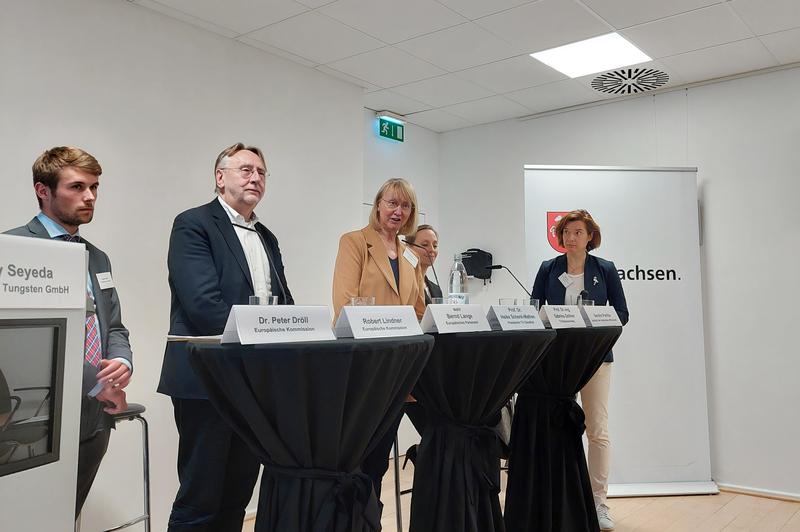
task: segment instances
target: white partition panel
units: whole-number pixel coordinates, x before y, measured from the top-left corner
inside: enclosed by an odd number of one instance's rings
[[[82,371],[85,323],[86,261],[84,246],[42,239],[0,235],[0,371],[5,384],[0,387],[0,438],[0,530],[9,532],[26,531],[73,531],[74,521]],[[37,436],[36,427],[44,429]]]
[[[610,496],[715,492],[717,487],[711,482],[702,311],[696,168],[638,168],[566,166],[525,166],[525,220],[528,269],[532,282],[541,262],[558,254],[552,226],[560,213],[581,208],[589,211],[602,229],[602,245],[591,253],[614,262],[621,278],[631,316],[615,348],[609,410],[612,453]]]

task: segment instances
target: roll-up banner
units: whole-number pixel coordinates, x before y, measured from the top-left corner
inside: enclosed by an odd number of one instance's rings
[[[601,228],[602,245],[590,253],[614,262],[626,296],[631,318],[614,349],[609,406],[609,429],[612,452],[609,496],[619,496],[717,492],[716,484],[711,482],[701,287],[700,250],[696,168],[648,168],[565,166],[525,166],[525,225],[530,286],[542,261],[562,253],[554,227],[561,216],[574,209],[587,209]]]

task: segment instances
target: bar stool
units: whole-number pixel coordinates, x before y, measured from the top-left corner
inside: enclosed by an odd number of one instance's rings
[[[145,532],[150,532],[150,490],[149,467],[149,448],[148,427],[147,420],[141,415],[146,411],[143,405],[135,403],[128,403],[128,408],[123,412],[113,415],[115,422],[136,420],[140,422],[142,431],[142,446],[143,454],[142,458],[143,470],[143,514],[124,523],[104,530],[103,532],[113,532],[131,526],[140,522],[144,522],[144,528]]]

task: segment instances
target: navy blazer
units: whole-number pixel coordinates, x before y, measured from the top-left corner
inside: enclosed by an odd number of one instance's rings
[[[89,256],[88,271],[92,278],[92,288],[95,304],[95,310],[101,337],[101,354],[104,359],[125,358],[132,366],[132,353],[129,341],[129,332],[122,323],[119,298],[115,287],[100,289],[100,283],[97,279],[97,273],[112,272],[110,260],[104,252],[81,237]],[[82,394],[80,425],[80,441],[84,441],[95,435],[98,431],[113,427],[114,423],[112,416],[104,412],[105,405],[94,399]],[[28,224],[8,231],[5,234],[46,239],[50,239],[50,235],[36,216]],[[96,383],[96,370],[84,363],[83,387],[90,390]]]
[[[609,304],[614,307],[623,325],[629,321],[629,314],[624,293],[617,270],[612,262],[587,253],[584,269],[584,289],[589,293],[586,299],[594,300],[596,305],[604,305]],[[558,278],[567,271],[567,256],[563,254],[542,263],[536,276],[532,291],[532,297],[538,299],[541,304],[564,305],[566,288]],[[613,352],[609,351],[604,362],[613,362]]]
[[[168,334],[196,336],[218,335],[223,332],[232,304],[246,305],[254,291],[250,271],[239,239],[224,208],[216,198],[209,203],[183,212],[175,218],[170,238],[168,256],[168,278],[171,294],[170,326]],[[191,399],[207,399],[206,392],[190,363],[186,342],[167,342],[158,391],[176,398]],[[277,238],[263,225],[258,223],[254,226],[262,237],[270,264],[271,285],[272,293],[278,295],[280,304],[294,304],[287,284]]]

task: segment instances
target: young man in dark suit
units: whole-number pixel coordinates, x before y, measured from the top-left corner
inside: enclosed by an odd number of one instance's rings
[[[210,203],[185,211],[175,218],[170,239],[168,256],[169,284],[171,292],[170,334],[185,336],[217,335],[222,333],[232,305],[247,304],[251,295],[263,297],[277,295],[279,304],[294,304],[287,285],[277,238],[258,220],[253,211],[265,193],[267,172],[265,159],[260,149],[238,143],[220,152],[215,165],[216,197]],[[175,420],[179,435],[178,468],[180,485],[169,520],[169,532],[194,531],[241,532],[246,505],[251,498],[260,464],[243,441],[230,429],[211,404],[201,383],[190,364],[185,342],[167,342],[158,391],[172,397]]]
[[[111,275],[111,265],[107,255],[77,234],[79,226],[92,221],[102,168],[95,158],[83,150],[72,147],[56,147],[44,152],[35,162],[32,167],[34,188],[41,211],[26,225],[10,230],[6,234],[83,243],[88,251],[87,298],[87,310],[83,384],[84,392],[81,403],[80,435],[77,484],[76,518],[80,513],[107,448],[113,421],[112,414],[124,411],[127,407],[124,389],[130,381],[132,369],[132,356],[127,329],[122,325],[119,298]]]

